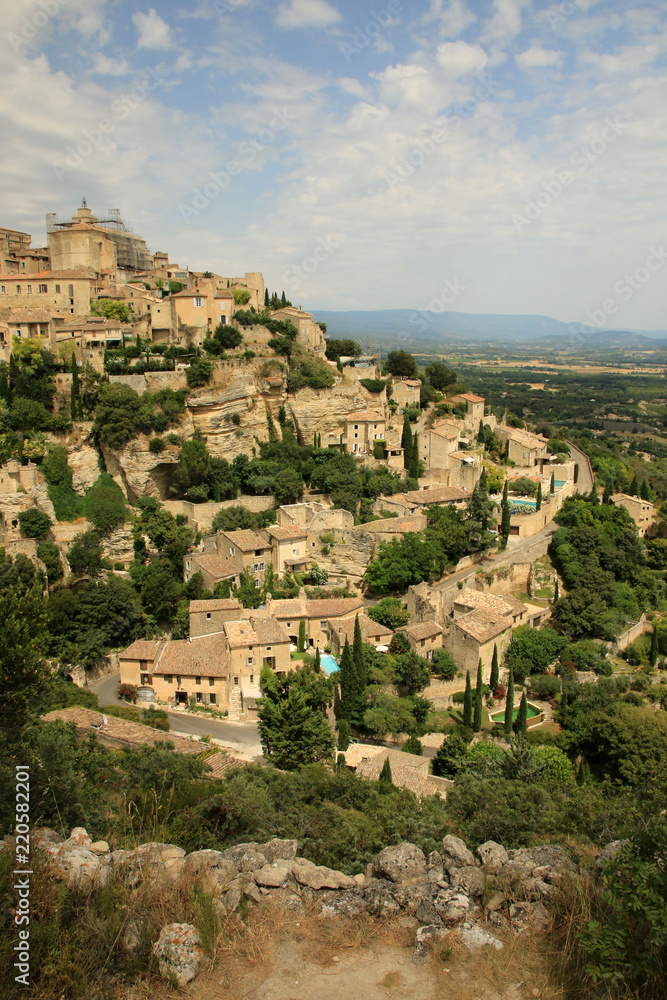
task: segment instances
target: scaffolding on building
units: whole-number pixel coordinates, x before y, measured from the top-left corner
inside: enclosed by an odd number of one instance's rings
[[[120,269],[136,271],[150,270],[153,266],[153,257],[148,249],[144,240],[122,221],[120,209],[109,209],[106,218],[91,220],[91,224],[97,228],[103,229],[108,237],[116,244],[117,258],[117,264]],[[47,234],[73,228],[81,224],[80,220],[74,219],[59,219],[55,213],[48,213],[46,217],[46,228]]]

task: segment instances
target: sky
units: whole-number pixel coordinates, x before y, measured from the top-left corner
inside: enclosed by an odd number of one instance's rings
[[[667,8],[662,0],[572,0],[546,5],[540,0],[323,0],[170,0],[153,6],[118,0],[0,0],[0,225],[32,233],[35,246],[45,243],[45,213],[69,218],[84,198],[98,217],[117,207],[128,225],[179,265],[229,275],[262,270],[268,286],[308,309],[425,309],[480,313],[533,313],[604,328],[666,329]]]

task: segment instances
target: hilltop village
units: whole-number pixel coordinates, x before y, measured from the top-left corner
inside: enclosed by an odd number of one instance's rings
[[[42,575],[48,590],[112,575],[138,583],[137,565],[165,562],[155,519],[164,518],[183,549],[174,556],[184,588],[178,601],[148,603],[153,625],[117,655],[122,684],[145,700],[173,707],[212,706],[239,720],[255,718],[262,666],[286,676],[296,648],[333,654],[335,669],[358,616],[363,638],[388,650],[396,630],[367,616],[368,596],[398,593],[407,612],[400,631],[409,649],[428,660],[445,649],[462,675],[482,664],[484,684],[489,682],[494,653],[502,657],[517,626],[542,624],[550,615],[549,603],[516,598],[531,592],[536,562],[546,555],[549,526],[583,474],[565,444],[511,425],[456,382],[456,373],[439,362],[420,377],[412,356],[397,351],[383,364],[352,341],[325,341],[325,326],[275,292],[270,295],[259,271],[231,277],[182,269],[125,227],[116,210],[99,220],[84,203],[68,221],[47,217],[48,247],[33,250],[29,234],[0,229],[0,340],[6,365],[2,392],[12,410],[36,358],[53,387],[50,409],[34,398],[8,429],[0,478],[0,531],[6,559],[27,558]],[[436,510],[447,508],[461,520],[477,504],[480,536],[452,550],[437,573],[381,584],[382,556],[412,536],[422,538]],[[628,509],[642,535],[651,530],[655,512],[647,501],[619,494],[612,501]],[[445,708],[460,682],[433,677],[423,694]],[[272,455],[301,467],[304,447],[326,473],[319,479],[271,463]],[[83,670],[72,655],[66,669],[79,680],[95,665],[88,654]],[[346,482],[354,468],[367,489]],[[121,513],[85,511],[115,504]]]
[[[47,216],[47,247],[33,249],[29,234],[0,228],[0,648],[5,709],[0,720],[0,767],[13,776],[17,756],[28,762],[35,849],[45,861],[35,875],[39,920],[50,928],[68,909],[77,914],[77,947],[63,948],[65,966],[52,958],[50,931],[31,942],[39,975],[60,997],[73,953],[84,955],[78,996],[111,996],[88,988],[106,972],[117,982],[155,973],[184,985],[197,975],[205,949],[217,941],[240,941],[268,906],[319,929],[311,916],[387,921],[396,914],[417,963],[450,958],[450,945],[501,950],[512,934],[560,934],[600,970],[599,979],[615,975],[615,956],[599,958],[589,914],[605,912],[606,873],[591,882],[591,860],[631,872],[632,908],[617,902],[615,913],[636,913],[634,835],[641,827],[646,879],[656,879],[664,845],[667,635],[667,511],[624,465],[583,452],[583,438],[513,402],[512,382],[490,402],[444,360],[393,350],[381,357],[354,339],[338,339],[312,314],[266,286],[259,270],[231,277],[179,267],[127,228],[116,210],[99,217],[84,203],[69,220]],[[620,948],[628,965],[650,937],[656,909],[651,895],[639,934],[633,924]],[[555,897],[575,870],[591,899],[582,909],[580,891]],[[8,835],[19,820],[6,798],[0,820]],[[11,881],[10,837],[0,843],[0,866]]]

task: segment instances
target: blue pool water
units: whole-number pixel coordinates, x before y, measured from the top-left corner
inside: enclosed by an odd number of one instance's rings
[[[322,668],[327,675],[329,675],[333,672],[338,670],[339,666],[334,657],[327,653],[323,653],[320,660]]]
[[[566,485],[566,481],[554,480],[554,485],[556,489],[560,489]]]
[[[511,499],[510,501],[512,505],[521,506],[533,507],[534,509],[536,506],[536,501],[530,500],[515,499]]]

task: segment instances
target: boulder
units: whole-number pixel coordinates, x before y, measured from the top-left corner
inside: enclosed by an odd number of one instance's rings
[[[541,847],[521,849],[507,852],[513,867],[519,866],[531,875],[536,868],[545,867],[561,875],[576,872],[576,867],[561,846],[557,845],[547,845]]]
[[[122,932],[120,940],[121,947],[127,954],[132,956],[138,953],[141,947],[141,929],[139,925],[136,921],[132,920],[126,924]]]
[[[160,974],[164,977],[175,980],[181,988],[194,979],[199,973],[204,956],[201,940],[195,927],[189,924],[174,923],[164,927],[161,931],[158,940],[153,946],[153,952],[158,957]]]
[[[350,889],[356,887],[355,879],[340,872],[321,866],[316,866],[310,863],[306,865],[295,864],[292,871],[295,880],[301,885],[317,891],[323,889]]]
[[[427,874],[426,859],[422,850],[413,844],[405,842],[395,846],[387,847],[377,855],[374,865],[374,870],[376,875],[387,878],[394,883],[407,884],[427,881]]]
[[[473,854],[468,849],[464,841],[461,839],[452,835],[447,835],[442,842],[442,854],[445,867],[454,866],[452,867],[474,866],[475,862]]]
[[[270,888],[279,888],[285,884],[292,870],[292,865],[277,863],[273,865],[267,864],[254,873],[254,879],[258,886]]]
[[[477,853],[483,865],[495,869],[497,869],[508,863],[509,858],[508,853],[504,847],[494,841],[488,841],[477,848]]]
[[[188,855],[184,864],[184,871],[189,874],[202,877],[207,891],[219,895],[226,890],[231,882],[238,876],[239,872],[235,864],[221,852],[213,850],[201,850]]]
[[[618,853],[628,842],[627,840],[617,840],[608,844],[601,849],[596,858],[595,863],[596,867],[600,870],[604,868],[607,864],[615,858]]]
[[[445,891],[437,896],[434,901],[434,905],[440,917],[445,924],[449,926],[455,926],[468,918],[473,908],[473,904],[469,897],[462,893]]]
[[[442,925],[442,921],[432,899],[428,897],[424,897],[417,907],[414,913],[415,918],[423,925]]]
[[[232,862],[240,872],[252,872],[261,868],[266,864],[267,860],[259,844],[252,842],[237,845],[222,852],[225,859]]]
[[[368,906],[368,910],[373,916],[380,917],[384,917],[396,915],[401,912],[401,906],[395,897],[389,885],[383,880],[372,879],[365,885],[363,894]]]
[[[127,865],[127,878],[130,885],[134,887],[144,879],[158,879],[162,878],[174,880],[180,877],[185,865],[186,852],[175,845],[152,842],[140,846],[129,852],[122,852],[126,856],[122,859]],[[121,852],[114,852],[113,858],[115,864],[117,855]]]
[[[298,850],[298,841],[275,838],[260,847],[261,852],[265,857],[270,865],[279,860],[292,861],[296,859]]]
[[[496,937],[491,934],[482,927],[476,924],[466,922],[460,927],[458,932],[460,940],[469,951],[475,951],[485,947],[490,947],[500,951],[503,947],[503,943]]]
[[[510,906],[509,914],[512,930],[518,934],[523,933],[529,930],[542,930],[549,924],[550,918],[549,913],[541,902],[520,902]]]
[[[90,849],[91,852],[97,855],[106,855],[110,853],[110,849],[109,844],[105,841],[98,841],[91,844]]]
[[[457,870],[458,880],[458,888],[463,891],[466,895],[474,897],[482,897],[485,886],[484,874],[480,868],[469,866],[465,866]]]

